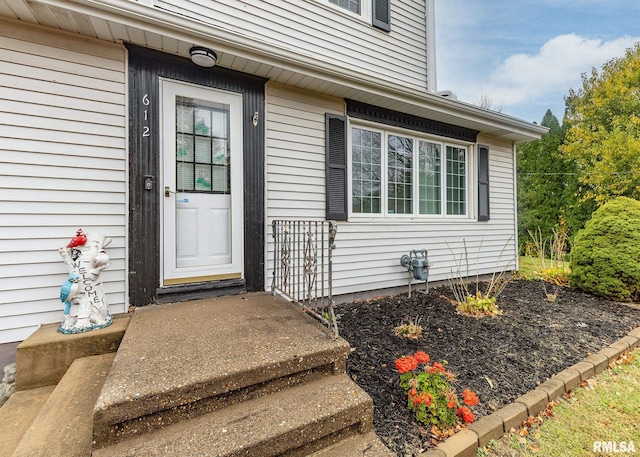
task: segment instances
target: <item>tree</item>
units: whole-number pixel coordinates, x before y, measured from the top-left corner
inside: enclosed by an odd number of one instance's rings
[[[519,243],[522,251],[529,238],[528,232],[540,232],[544,239],[549,239],[559,222],[561,216],[566,218],[574,199],[575,186],[568,186],[575,171],[575,164],[563,156],[559,149],[565,137],[565,131],[551,111],[547,110],[541,123],[542,126],[549,128],[549,132],[542,136],[540,140],[517,145],[517,153],[518,227]]]
[[[569,158],[575,160],[581,172],[579,180],[583,187],[583,198],[592,198],[600,205],[618,196],[624,196],[636,199],[640,199],[640,42],[632,48],[628,49],[624,57],[613,59],[604,64],[600,72],[594,68],[589,75],[582,74],[582,88],[576,92],[572,90],[566,98],[568,130],[562,151]]]
[[[491,110],[497,112],[502,112],[504,107],[500,104],[495,104],[493,99],[489,95],[481,94],[479,100],[475,102],[476,105],[484,109]]]

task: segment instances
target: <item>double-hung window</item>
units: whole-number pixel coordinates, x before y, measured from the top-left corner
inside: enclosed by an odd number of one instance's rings
[[[469,169],[469,146],[366,127],[353,126],[350,131],[351,171],[351,214],[355,216],[362,215],[436,217],[468,216],[470,180]]]
[[[346,9],[351,12],[360,15],[361,13],[361,0],[329,0],[329,3],[331,3]]]
[[[370,22],[376,28],[389,32],[391,29],[391,11],[390,0],[322,0],[343,9],[365,21]]]

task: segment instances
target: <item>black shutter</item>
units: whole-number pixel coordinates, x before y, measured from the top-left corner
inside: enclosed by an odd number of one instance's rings
[[[490,208],[489,204],[490,200],[489,191],[489,146],[478,145],[478,221],[488,221],[490,218]]]
[[[390,30],[391,10],[390,6],[391,0],[372,0],[372,25],[382,30],[389,32]]]
[[[348,216],[347,199],[347,120],[345,116],[325,113],[325,122],[326,172],[326,218],[329,220],[335,220],[346,221]]]

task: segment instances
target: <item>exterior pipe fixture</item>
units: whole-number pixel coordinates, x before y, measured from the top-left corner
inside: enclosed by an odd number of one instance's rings
[[[409,255],[403,255],[400,260],[400,265],[409,271],[409,278],[408,282],[409,288],[408,296],[411,297],[412,285],[412,280],[415,279],[421,281],[425,281],[425,293],[428,293],[428,280],[430,263],[428,259],[427,250],[425,249],[417,250],[415,249],[410,251]]]

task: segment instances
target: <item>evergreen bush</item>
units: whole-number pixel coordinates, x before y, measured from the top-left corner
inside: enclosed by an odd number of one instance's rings
[[[618,197],[599,208],[585,226],[576,236],[571,254],[571,273],[568,278],[570,286],[601,296],[621,301],[640,300],[640,201],[624,197]]]

